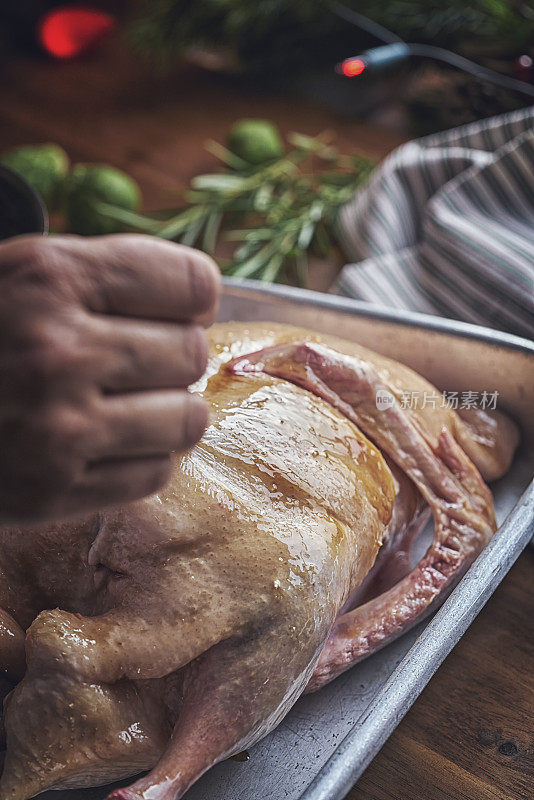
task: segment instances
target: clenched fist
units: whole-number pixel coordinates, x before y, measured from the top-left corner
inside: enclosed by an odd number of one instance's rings
[[[207,347],[202,326],[210,322],[215,312],[219,290],[218,270],[207,256],[188,248],[145,236],[122,235],[96,238],[22,236],[0,244],[0,524],[45,522],[140,498],[163,486],[170,473],[172,452],[187,449],[201,437],[208,417],[204,402],[186,388],[201,376],[207,363]]]

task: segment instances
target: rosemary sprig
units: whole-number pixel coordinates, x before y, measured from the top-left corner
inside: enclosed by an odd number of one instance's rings
[[[287,137],[292,148],[280,158],[255,168],[216,142],[208,142],[207,149],[224,163],[226,170],[195,177],[184,196],[185,206],[167,217],[163,213],[156,218],[128,212],[109,205],[101,205],[99,210],[133,230],[200,247],[212,254],[221,240],[237,242],[233,256],[223,267],[224,273],[239,277],[253,277],[267,282],[292,278],[303,284],[306,278],[309,252],[316,251],[326,256],[332,246],[334,225],[338,209],[349,200],[371,171],[374,162],[361,156],[341,156],[323,133],[315,138],[296,133]]]

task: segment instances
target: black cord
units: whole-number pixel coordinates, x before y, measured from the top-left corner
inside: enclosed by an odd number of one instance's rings
[[[422,44],[409,44],[410,52],[412,55],[430,58],[441,61],[459,69],[469,73],[478,78],[506,88],[526,94],[534,97],[534,86],[522,81],[515,79],[479,65],[460,55],[446,49],[430,45]]]
[[[409,44],[410,54],[417,56],[426,57],[446,63],[470,74],[482,80],[534,97],[534,86],[524,81],[518,80],[482,66],[458,54],[437,46],[422,44]],[[384,27],[356,11],[335,0],[331,0],[327,3],[333,13],[346,21],[367,32],[387,44],[405,43],[403,39]]]

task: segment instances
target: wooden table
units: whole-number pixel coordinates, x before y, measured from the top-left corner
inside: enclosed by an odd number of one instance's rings
[[[56,64],[27,59],[5,65],[0,80],[0,150],[22,143],[54,141],[64,146],[74,160],[104,161],[129,171],[142,185],[147,211],[168,204],[192,176],[209,168],[214,161],[202,148],[206,138],[223,140],[230,123],[244,115],[273,118],[283,131],[296,130],[313,135],[328,128],[336,131],[338,145],[348,152],[357,149],[380,158],[403,140],[401,134],[334,116],[330,111],[290,97],[257,94],[243,89],[227,80],[188,69],[164,79],[153,76],[114,45],[87,62]],[[534,694],[534,555],[532,551],[523,554],[491,600],[349,795],[347,800],[525,800],[534,796],[533,698]],[[313,278],[313,287],[326,289],[336,267],[321,265]]]

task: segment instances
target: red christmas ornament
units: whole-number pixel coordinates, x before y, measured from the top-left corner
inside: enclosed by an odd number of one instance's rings
[[[61,59],[69,59],[74,58],[96,47],[107,36],[115,29],[115,18],[108,13],[88,7],[64,6],[50,11],[43,16],[38,25],[38,39],[43,49],[54,58]]]

